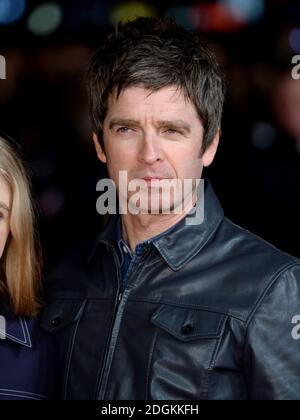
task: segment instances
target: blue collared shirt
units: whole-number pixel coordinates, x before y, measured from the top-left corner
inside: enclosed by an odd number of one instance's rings
[[[122,289],[126,288],[127,280],[133,267],[138,261],[144,253],[145,247],[152,243],[153,241],[158,239],[171,231],[175,226],[175,225],[171,227],[165,231],[157,235],[156,236],[145,241],[137,244],[134,253],[131,252],[131,250],[122,238],[121,220],[120,216],[116,226],[116,235],[117,249],[121,268],[122,282]]]
[[[121,268],[122,280],[122,288],[124,289],[129,272],[129,268],[130,268],[136,263],[143,253],[146,245],[150,241],[145,241],[141,243],[137,244],[134,254],[122,238],[121,219],[119,218],[116,229],[116,237],[118,254]]]

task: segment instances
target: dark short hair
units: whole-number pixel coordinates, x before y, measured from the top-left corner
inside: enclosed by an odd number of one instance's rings
[[[220,127],[225,93],[224,80],[223,76],[214,54],[203,41],[199,33],[186,30],[170,18],[150,18],[140,17],[132,21],[118,24],[113,32],[107,37],[91,60],[87,74],[88,89],[90,110],[93,128],[103,147],[103,124],[107,111],[108,96],[116,90],[117,98],[123,90],[129,87],[141,85],[145,88],[154,92],[164,87],[172,85],[177,86],[184,95],[188,99],[194,104],[204,128],[203,152],[212,141]]]

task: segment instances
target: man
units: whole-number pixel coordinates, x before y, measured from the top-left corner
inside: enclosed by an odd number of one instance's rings
[[[112,215],[105,228],[91,248],[80,250],[53,272],[49,279],[49,303],[42,320],[43,327],[58,337],[62,379],[61,396],[66,399],[147,399],[300,399],[299,319],[300,307],[300,264],[298,260],[278,250],[225,218],[220,204],[208,180],[199,182],[203,169],[212,163],[218,146],[224,93],[224,84],[215,58],[196,34],[188,32],[170,20],[139,18],[135,21],[122,24],[108,37],[91,62],[88,78],[95,147],[100,161],[106,164],[110,178],[116,186],[120,202],[119,215]],[[131,181],[139,181],[140,195],[132,211],[127,211],[124,205],[134,201],[134,191],[129,186]],[[182,196],[177,194],[186,179],[196,181]],[[164,203],[166,184],[160,188],[161,179],[167,184],[176,181],[169,191],[168,203]],[[120,173],[126,174],[126,180],[120,179]]]

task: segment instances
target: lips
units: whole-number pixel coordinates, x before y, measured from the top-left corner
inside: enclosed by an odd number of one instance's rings
[[[157,180],[167,179],[169,178],[157,177],[143,177],[142,179],[146,181]]]
[[[142,179],[146,182],[148,186],[155,186],[157,182],[159,184],[162,180],[166,180],[169,178],[155,177],[143,177]]]

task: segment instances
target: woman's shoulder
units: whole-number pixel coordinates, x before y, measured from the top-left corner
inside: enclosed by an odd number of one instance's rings
[[[0,368],[1,372],[0,379],[0,399],[47,399],[52,398],[54,389],[55,379],[54,375],[56,362],[55,357],[55,345],[52,337],[40,329],[37,318],[30,318],[14,315],[8,305],[2,303],[0,306]]]

